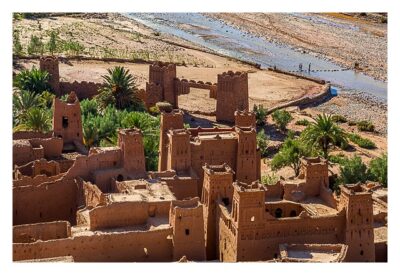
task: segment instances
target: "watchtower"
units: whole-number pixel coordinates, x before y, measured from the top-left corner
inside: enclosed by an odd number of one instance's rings
[[[183,116],[183,111],[176,109],[169,112],[161,112],[160,134],[159,151],[159,156],[158,171],[163,171],[167,170],[168,152],[168,141],[169,141],[168,137],[167,132],[172,129],[184,129]]]
[[[74,141],[78,142],[82,144],[83,142],[82,125],[80,104],[78,99],[75,93],[71,92],[68,97],[66,102],[59,100],[61,99],[55,98],[53,100],[53,127],[54,135],[63,139],[64,145],[67,143],[73,143]]]
[[[172,63],[156,62],[149,66],[149,84],[153,83],[157,85],[160,85],[162,93],[162,100],[166,101],[172,104],[173,107],[176,108],[178,107],[178,96],[175,90],[176,66],[176,65]]]
[[[120,129],[118,133],[118,146],[121,148],[123,164],[124,169],[129,173],[144,176],[146,172],[145,163],[145,159],[143,141],[143,136],[141,130],[135,128],[130,129]]]
[[[351,185],[344,185],[340,187],[341,192],[339,204],[339,210],[345,209],[346,221],[345,238],[345,242],[348,246],[347,256],[349,261],[368,262],[373,262],[375,258],[374,231],[373,226],[373,207],[372,192],[364,190],[360,184],[355,184]]]
[[[221,199],[225,205],[229,205],[232,202],[233,190],[232,184],[233,180],[233,171],[227,164],[217,165],[210,165],[206,164],[203,166],[204,174],[204,180],[201,200],[204,205],[205,234],[206,238],[206,243],[207,259],[209,260],[216,259],[218,248],[217,249],[218,242],[217,238],[216,215],[217,200]]]
[[[328,163],[325,159],[318,157],[313,158],[311,157],[307,158],[305,157],[301,159],[301,165],[300,178],[304,178],[306,183],[307,192],[308,196],[318,196],[320,192],[321,185],[326,188],[329,188],[328,169]]]
[[[54,92],[57,96],[60,96],[59,67],[59,62],[57,57],[53,56],[46,56],[40,58],[40,70],[49,72],[49,82],[50,86]]]
[[[236,110],[243,111],[248,111],[248,76],[246,72],[235,72],[230,71],[218,74],[217,91],[217,98],[216,117],[217,121],[235,122],[235,118],[234,114]]]
[[[237,163],[236,166],[236,180],[239,181],[249,183],[254,181],[258,179],[259,172],[260,166],[259,160],[257,154],[257,148],[256,133],[255,128],[240,128],[236,127],[236,132],[238,139]]]
[[[192,199],[179,201],[180,200],[172,201],[171,203],[169,217],[169,222],[173,229],[172,241],[173,243],[173,259],[176,261],[185,255],[189,260],[202,261],[206,260],[206,255],[204,235],[203,205],[199,201],[198,196]]]

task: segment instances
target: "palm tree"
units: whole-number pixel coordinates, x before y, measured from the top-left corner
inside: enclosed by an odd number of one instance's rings
[[[89,122],[88,124],[83,127],[83,137],[84,145],[89,149],[93,146],[97,146],[99,142],[99,137],[97,128],[93,125],[95,124]]]
[[[311,123],[304,131],[301,136],[302,140],[313,149],[321,149],[323,153],[324,158],[328,159],[328,150],[330,146],[343,143],[347,143],[347,138],[345,133],[332,119],[330,115],[322,114],[324,115],[318,115],[314,122]]]
[[[22,123],[15,127],[14,129],[15,131],[24,130],[31,130],[37,132],[47,132],[51,129],[52,125],[51,114],[50,116],[50,111],[42,108],[33,107],[28,110],[26,114],[23,118]]]
[[[29,91],[35,93],[41,93],[44,91],[48,91],[50,90],[49,81],[49,73],[46,71],[42,71],[34,66],[31,70],[24,70],[19,73],[15,76],[14,85],[15,86],[19,88],[20,90],[24,90]]]
[[[13,110],[14,118],[18,124],[23,118],[27,113],[27,111],[31,108],[36,107],[40,107],[42,103],[39,95],[28,91],[20,90],[18,90],[14,92],[13,97]]]
[[[98,98],[101,103],[103,108],[110,104],[114,105],[118,109],[125,109],[139,104],[140,101],[136,95],[137,89],[136,80],[132,74],[130,74],[129,70],[123,67],[117,66],[108,70],[108,75],[102,76],[104,80],[103,83],[103,87],[100,94]]]

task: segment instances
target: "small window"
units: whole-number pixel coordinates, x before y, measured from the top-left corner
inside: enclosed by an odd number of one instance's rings
[[[190,230],[189,229],[185,229],[185,234],[188,235],[190,234]]]
[[[123,181],[124,179],[124,178],[120,173],[117,177],[117,181]]]
[[[68,117],[64,116],[62,118],[62,124],[63,128],[68,128],[69,122],[68,121]]]
[[[278,208],[275,210],[275,217],[277,218],[281,218],[282,216],[282,209]]]
[[[364,251],[362,249],[360,252],[361,257],[362,256],[364,255]]]

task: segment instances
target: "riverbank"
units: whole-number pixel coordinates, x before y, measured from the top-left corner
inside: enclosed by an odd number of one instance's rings
[[[354,15],[332,14],[307,14],[275,13],[208,13],[207,16],[221,20],[227,24],[235,27],[241,30],[256,36],[262,37],[269,41],[283,45],[287,45],[300,52],[309,53],[320,58],[329,60],[346,68],[354,68],[357,63],[358,71],[383,81],[387,81],[387,25],[382,16],[382,21],[365,20],[364,18],[358,18]]]

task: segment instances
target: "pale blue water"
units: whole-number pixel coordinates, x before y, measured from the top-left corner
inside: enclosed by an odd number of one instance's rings
[[[227,25],[223,22],[199,13],[129,13],[124,15],[136,20],[150,27],[159,32],[171,34],[195,43],[225,55],[247,61],[254,62],[260,64],[262,68],[275,67],[288,71],[298,71],[300,62],[303,66],[303,74],[314,76],[329,81],[336,86],[346,89],[362,91],[375,96],[385,101],[387,100],[387,83],[372,78],[361,73],[345,69],[331,62],[306,53],[299,52],[287,46],[270,42],[263,38],[254,36],[234,27]],[[352,28],[358,30],[356,26],[335,23],[325,19],[308,15],[296,13],[292,16],[305,17],[319,24],[327,24],[339,28]],[[177,27],[183,24],[190,28],[181,29]],[[311,62],[311,72],[308,72],[308,66]]]

